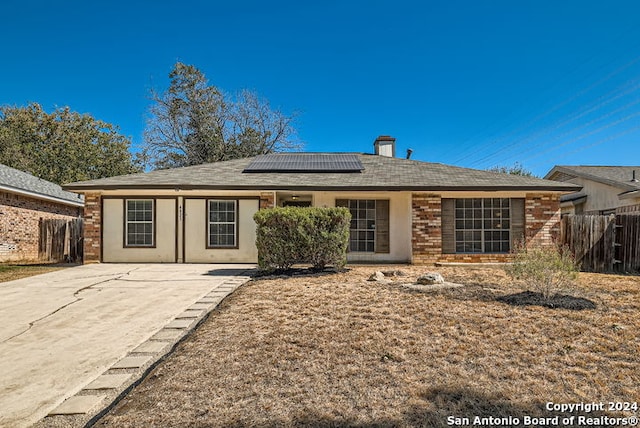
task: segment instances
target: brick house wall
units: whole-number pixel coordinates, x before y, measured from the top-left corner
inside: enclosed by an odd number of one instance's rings
[[[30,197],[8,192],[0,192],[0,262],[31,262],[38,261],[39,231],[39,220],[52,218],[63,219],[73,219],[81,215],[82,209],[78,207]]]
[[[441,196],[436,194],[422,193],[412,193],[412,264],[423,264],[434,263],[441,256],[442,248],[441,209]]]
[[[560,221],[561,217],[560,210],[560,196],[556,194],[527,194],[525,201],[525,236],[528,246],[552,246],[559,234]]]
[[[472,262],[481,263],[510,261],[512,256],[508,254],[442,254],[442,200],[439,194],[417,192],[412,194],[412,239],[412,264],[428,264],[438,262]],[[525,235],[528,245],[551,245],[559,230],[560,212],[560,203],[558,194],[533,193],[525,195]],[[99,262],[101,258],[101,197],[99,193],[85,193],[84,222],[84,259],[85,263]],[[275,205],[275,197],[274,192],[261,192],[260,197],[260,209],[270,208]]]
[[[259,204],[260,209],[272,208],[275,207],[275,192],[261,192],[260,195],[260,206]]]
[[[84,264],[101,262],[101,216],[102,206],[101,195],[98,193],[85,193],[84,220]]]
[[[412,264],[427,264],[441,262],[501,263],[511,261],[512,254],[442,254],[442,203],[440,195],[424,193],[412,193]],[[545,246],[553,245],[555,239],[558,235],[560,218],[560,200],[557,194],[532,193],[525,196],[525,237],[528,245]]]

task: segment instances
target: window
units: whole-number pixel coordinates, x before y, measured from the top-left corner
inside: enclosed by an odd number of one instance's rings
[[[232,248],[237,247],[237,200],[208,200],[208,248]]]
[[[352,216],[350,227],[349,252],[364,252],[389,253],[389,200],[336,200],[336,206],[349,208]]]
[[[350,228],[350,243],[349,247],[350,251],[365,252],[374,252],[375,248],[375,233],[376,213],[375,200],[349,200],[349,206],[352,216]]]
[[[511,236],[510,231],[511,227],[510,198],[475,198],[471,199],[455,199],[455,252],[460,253],[505,253],[510,251]]]
[[[148,200],[126,200],[126,219],[125,217],[126,228],[125,232],[126,236],[126,246],[131,247],[154,247],[154,200],[150,199]]]

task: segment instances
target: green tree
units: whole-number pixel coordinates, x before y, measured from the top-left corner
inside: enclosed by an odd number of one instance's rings
[[[530,171],[526,169],[517,161],[513,166],[495,166],[491,168],[487,169],[487,171],[501,173],[505,174],[525,176],[530,177],[534,177],[534,174]]]
[[[298,148],[299,144],[293,124],[296,115],[288,116],[277,110],[272,110],[268,102],[250,91],[242,91],[235,97],[228,96],[215,86],[210,85],[204,74],[194,66],[177,62],[169,75],[170,85],[166,92],[151,91],[152,104],[149,110],[150,116],[145,130],[143,156],[147,163],[157,169],[194,165],[245,157]]]
[[[129,151],[131,141],[126,137],[118,133],[117,127],[96,119],[89,115],[71,111],[69,107],[56,108],[52,113],[46,113],[38,103],[32,103],[25,107],[0,106],[0,163],[28,172],[40,178],[60,184],[76,181],[101,178],[141,171],[140,167],[135,164]]]

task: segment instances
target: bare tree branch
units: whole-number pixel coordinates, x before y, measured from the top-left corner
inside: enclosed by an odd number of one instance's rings
[[[268,102],[251,91],[243,90],[234,97],[227,96],[216,87],[209,84],[203,73],[195,67],[177,62],[169,76],[171,83],[166,92],[161,94],[154,90],[149,91],[153,104],[149,109],[150,116],[144,135],[144,156],[154,168],[165,168],[192,165],[250,156],[277,151],[294,150],[301,148],[294,126],[295,115],[288,116],[277,110],[272,110]]]

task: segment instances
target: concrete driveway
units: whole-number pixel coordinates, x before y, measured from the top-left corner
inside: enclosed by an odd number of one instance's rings
[[[248,265],[132,264],[95,264],[80,266],[0,284],[0,426],[29,426],[44,417],[67,398],[75,394],[128,353],[157,332],[218,285],[252,268]]]

